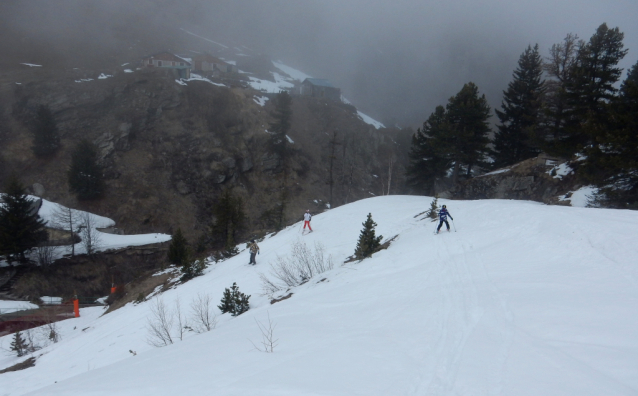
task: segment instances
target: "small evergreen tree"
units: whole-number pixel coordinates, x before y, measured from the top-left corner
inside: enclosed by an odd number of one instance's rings
[[[5,255],[10,263],[15,256],[21,262],[26,262],[25,251],[34,247],[47,239],[47,234],[44,228],[45,223],[40,217],[25,193],[24,188],[17,178],[12,177],[9,182],[6,192],[2,197],[3,202],[0,206],[0,254]]]
[[[187,241],[179,227],[172,236],[171,241],[167,255],[170,263],[176,265],[183,266],[188,263],[190,256],[188,245]]]
[[[433,219],[437,219],[438,215],[438,197],[436,197],[431,201],[431,206],[428,211],[427,210],[426,216]]]
[[[384,238],[381,235],[377,237],[375,235],[375,227],[378,225],[372,220],[371,213],[369,213],[366,221],[362,224],[364,227],[360,235],[355,251],[355,258],[360,259],[360,260],[373,254],[380,245],[380,241]]]
[[[182,275],[181,279],[183,282],[198,276],[202,275],[203,271],[206,267],[205,261],[201,259],[194,260],[189,260],[182,266],[181,270],[183,275]]]
[[[60,142],[57,125],[51,111],[48,106],[43,105],[38,108],[35,121],[32,131],[34,137],[32,149],[36,156],[41,157],[53,154],[60,146]]]
[[[18,357],[24,356],[29,350],[29,346],[26,340],[22,336],[21,332],[17,331],[14,335],[13,340],[10,345],[10,350],[16,353]]]
[[[102,166],[98,163],[98,151],[95,145],[86,140],[82,140],[75,148],[71,155],[71,166],[68,172],[68,178],[70,190],[76,194],[79,200],[89,200],[99,198],[103,196],[105,189]]]
[[[222,313],[231,313],[232,316],[237,316],[249,310],[249,301],[250,295],[246,295],[239,291],[238,287],[235,282],[234,282],[230,289],[228,288],[225,289],[221,302],[218,306]]]

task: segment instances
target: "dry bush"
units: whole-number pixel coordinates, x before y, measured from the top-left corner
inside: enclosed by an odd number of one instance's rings
[[[298,240],[292,245],[292,251],[290,256],[278,256],[275,264],[270,264],[271,269],[270,273],[270,277],[260,273],[264,294],[271,295],[280,290],[297,286],[307,281],[317,275],[332,269],[334,265],[331,256],[325,257],[324,248],[320,243],[315,243],[314,250],[309,248],[306,244]]]

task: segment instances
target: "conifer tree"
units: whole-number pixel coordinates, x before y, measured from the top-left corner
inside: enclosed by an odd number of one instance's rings
[[[566,141],[570,150],[567,154],[573,154],[594,143],[598,136],[605,133],[611,122],[611,104],[618,90],[615,86],[622,74],[622,68],[618,67],[618,63],[623,59],[627,52],[623,43],[624,35],[617,27],[610,30],[604,22],[587,43],[580,46],[576,61],[571,72],[571,78],[566,85],[566,94],[571,107],[571,117],[574,121],[569,129]]]
[[[426,214],[426,216],[433,219],[437,219],[438,215],[438,209],[439,211],[438,204],[438,197],[435,196],[431,203],[431,205]]]
[[[188,243],[181,230],[179,227],[172,236],[167,255],[170,263],[176,265],[183,266],[188,263],[190,259],[190,255],[188,247]]]
[[[243,209],[243,202],[241,198],[233,195],[229,189],[225,189],[218,203],[213,206],[213,214],[215,218],[212,228],[213,238],[223,244],[226,255],[232,255],[236,254],[236,235],[244,228],[245,216]]]
[[[16,353],[18,357],[23,357],[27,352],[28,354],[29,346],[27,342],[22,336],[21,332],[17,331],[14,335],[13,339],[10,345],[10,350]]]
[[[103,170],[98,161],[98,151],[95,145],[86,140],[81,140],[72,152],[71,166],[68,172],[68,177],[70,190],[76,194],[79,200],[88,200],[100,198],[104,195],[105,187],[103,177]]]
[[[51,111],[48,106],[41,105],[37,112],[35,122],[32,130],[34,138],[32,149],[35,155],[41,157],[53,154],[60,146],[60,142],[57,125]]]
[[[246,295],[239,291],[238,287],[235,282],[234,282],[230,289],[228,288],[225,289],[220,305],[218,307],[222,313],[231,313],[232,316],[237,316],[245,312],[250,309],[249,302],[250,295]]]
[[[579,48],[585,45],[584,41],[580,40],[578,36],[570,33],[564,39],[562,43],[552,45],[549,56],[543,66],[549,78],[545,81],[547,90],[544,99],[541,124],[543,132],[539,139],[539,143],[546,152],[556,155],[568,155],[572,150],[567,142],[568,132],[578,122],[573,116],[573,106],[568,99],[567,86],[571,82]]]
[[[291,110],[292,99],[288,92],[284,91],[280,91],[275,100],[276,109],[273,115],[274,119],[274,122],[270,124],[269,131],[271,134],[271,149],[276,153],[280,155],[283,161],[286,155],[287,144],[288,140],[287,135],[291,127],[292,109]]]
[[[602,188],[598,201],[612,207],[638,209],[638,62],[629,71],[627,77],[620,88],[620,96],[614,100],[611,110],[611,117],[613,121],[604,134],[600,134],[596,140],[597,144],[588,150],[588,155],[581,168],[581,173],[590,181]]]
[[[436,182],[445,176],[447,171],[452,164],[450,157],[446,152],[449,127],[447,123],[447,115],[444,106],[438,106],[435,110],[413,136],[409,154],[410,162],[407,169],[407,183],[418,191],[427,194],[434,194]]]
[[[28,198],[22,185],[17,178],[12,177],[9,181],[6,192],[2,197],[3,202],[0,206],[0,254],[5,255],[10,263],[15,257],[21,262],[26,262],[25,251],[34,247],[47,239],[47,234],[44,228],[45,223],[33,208],[32,203]]]
[[[517,68],[513,74],[513,80],[509,83],[501,105],[503,111],[495,110],[500,122],[494,138],[493,167],[497,168],[513,164],[538,155],[539,151],[534,143],[537,139],[540,116],[541,100],[545,89],[542,77],[542,61],[539,51],[538,43],[534,47],[528,46],[519,59]]]
[[[364,227],[360,234],[360,235],[355,251],[355,258],[360,259],[360,260],[373,254],[380,245],[383,237],[381,235],[377,237],[375,235],[375,227],[378,225],[372,220],[371,213],[369,213],[366,221],[362,224]]]
[[[450,98],[446,107],[449,132],[445,139],[445,144],[442,144],[442,150],[447,153],[454,162],[454,168],[452,176],[453,184],[457,183],[462,165],[466,167],[466,176],[470,178],[473,165],[485,166],[485,156],[488,152],[489,137],[490,128],[487,122],[490,116],[490,107],[484,94],[479,97],[478,87],[470,81],[455,96]]]

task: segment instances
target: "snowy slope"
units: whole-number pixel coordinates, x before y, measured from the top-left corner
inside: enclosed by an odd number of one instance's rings
[[[638,212],[549,206],[529,202],[496,200],[474,201],[438,201],[448,205],[458,231],[433,236],[435,224],[412,217],[428,208],[431,197],[391,196],[364,200],[315,216],[312,223],[315,232],[300,238],[298,224],[262,242],[257,266],[248,266],[247,252],[208,268],[205,275],[164,293],[161,298],[172,307],[177,298],[185,310],[197,294],[209,293],[217,304],[224,290],[236,281],[241,291],[251,295],[251,310],[236,318],[221,314],[216,330],[200,334],[188,333],[184,340],[162,349],[147,345],[147,320],[152,301],[125,307],[102,317],[100,308],[83,309],[80,318],[60,322],[63,341],[38,351],[36,367],[0,375],[0,395],[213,395],[638,395],[638,273],[637,262]],[[268,272],[268,263],[288,254],[292,244],[300,239],[310,245],[320,241],[338,264],[333,269],[292,290],[292,298],[270,306],[268,297],[260,295],[259,272]],[[377,235],[399,236],[389,249],[359,263],[341,264],[354,250],[362,222],[370,211],[378,224]],[[253,349],[262,339],[256,321],[266,322],[271,317],[279,344],[271,355]],[[22,360],[14,357],[0,357],[0,370]],[[0,340],[7,349],[9,336]]]

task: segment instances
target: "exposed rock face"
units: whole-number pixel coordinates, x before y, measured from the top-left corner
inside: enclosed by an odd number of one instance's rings
[[[560,161],[555,159],[551,159],[543,155],[536,158],[527,160],[515,165],[462,182],[455,188],[441,194],[439,196],[460,199],[506,199],[531,200],[551,204],[560,204],[557,198],[559,194],[564,194],[574,187],[574,174],[569,174],[562,177],[554,177],[550,172]]]
[[[282,179],[285,173],[288,186],[287,219],[296,220],[308,207],[317,212],[325,209],[332,191],[332,207],[355,200],[387,192],[388,160],[394,159],[391,193],[398,193],[404,171],[405,152],[401,152],[393,138],[394,131],[379,131],[359,120],[354,107],[305,97],[294,97],[290,151],[285,162],[267,149],[270,136],[266,131],[272,120],[273,100],[261,107],[252,99],[257,92],[249,88],[216,86],[203,81],[190,81],[185,85],[177,84],[172,75],[156,70],[148,69],[129,73],[120,73],[103,80],[83,81],[73,76],[43,79],[22,77],[23,84],[0,91],[0,118],[7,120],[0,133],[0,178],[12,173],[19,174],[25,185],[39,184],[38,191],[44,198],[113,218],[126,233],[157,231],[170,232],[179,227],[192,239],[207,231],[212,220],[211,209],[224,189],[229,188],[243,200],[252,231],[263,229],[262,215],[280,199]],[[78,202],[68,191],[67,174],[72,150],[80,139],[88,139],[98,146],[107,181],[106,197],[96,202]],[[31,137],[28,128],[37,107],[44,103],[52,109],[60,132],[62,147],[54,157],[44,160],[35,158],[31,151]]]

